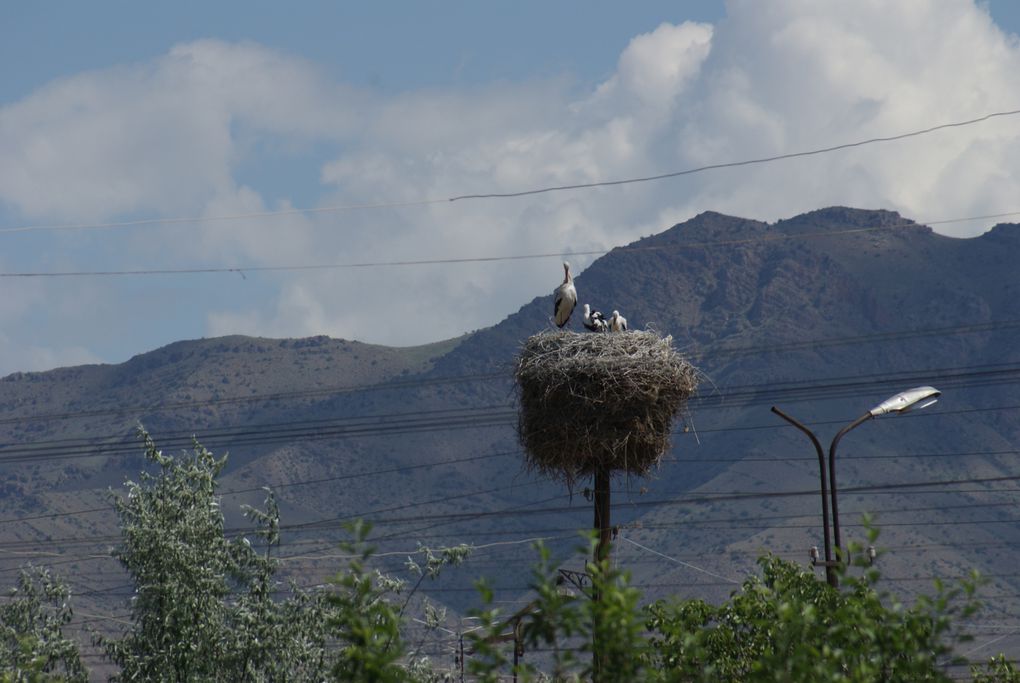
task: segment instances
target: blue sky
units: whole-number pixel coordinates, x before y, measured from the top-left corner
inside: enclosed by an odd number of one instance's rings
[[[236,333],[278,337],[322,334],[404,346],[446,338],[493,323],[558,284],[558,257],[523,262],[326,270],[252,271],[264,267],[598,250],[631,241],[710,209],[769,221],[830,204],[892,209],[922,221],[1019,211],[1020,135],[1016,117],[911,141],[799,161],[651,184],[515,200],[432,205],[415,203],[462,194],[649,175],[700,165],[822,147],[1020,108],[1020,8],[1014,2],[811,2],[804,0],[718,2],[409,3],[99,2],[4,3],[0,14],[0,273],[231,267],[246,274],[0,278],[0,374],[87,362],[115,362],[178,339]],[[11,230],[148,219],[197,220],[112,228]],[[290,209],[405,202],[402,208],[289,213]],[[971,221],[938,228],[948,234],[971,236],[989,228],[992,222]]]
[[[88,70],[157,57],[176,44],[203,38],[254,42],[298,54],[318,64],[334,78],[391,92],[420,88],[482,85],[501,80],[521,80],[568,74],[591,84],[608,75],[631,38],[668,21],[716,21],[725,14],[720,0],[697,0],[685,2],[649,1],[629,4],[599,0],[488,2],[449,0],[441,2],[378,1],[361,3],[320,0],[293,3],[183,0],[171,3],[104,2],[86,3],[68,1],[6,4],[0,57],[4,64],[19,66],[5,74],[2,95],[5,102],[24,96],[50,80]]]

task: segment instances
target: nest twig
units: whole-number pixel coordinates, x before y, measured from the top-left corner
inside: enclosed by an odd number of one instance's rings
[[[576,480],[593,474],[598,466],[643,476],[656,466],[668,449],[673,421],[697,386],[698,371],[672,347],[672,338],[646,331],[600,334],[581,334],[560,331],[537,334],[524,341],[515,374],[520,402],[518,434],[526,453],[526,466],[572,486]]]

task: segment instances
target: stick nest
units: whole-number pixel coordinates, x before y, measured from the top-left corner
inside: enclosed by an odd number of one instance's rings
[[[515,374],[520,403],[518,433],[528,468],[573,485],[576,480],[593,474],[598,466],[643,476],[658,464],[669,448],[673,422],[697,386],[698,371],[673,348],[671,336],[663,338],[651,331],[582,334],[558,331],[534,335],[523,343]]]

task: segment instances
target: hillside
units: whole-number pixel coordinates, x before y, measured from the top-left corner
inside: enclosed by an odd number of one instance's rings
[[[808,440],[768,411],[775,404],[813,426],[826,446],[839,428],[894,392],[927,383],[945,392],[941,402],[923,412],[864,424],[840,445],[838,474],[844,538],[863,540],[859,514],[871,511],[881,529],[881,569],[897,592],[926,591],[933,576],[954,577],[974,566],[992,578],[985,591],[993,605],[974,633],[995,635],[990,625],[1018,623],[1020,517],[1011,511],[1020,475],[1016,462],[1019,300],[1014,264],[1020,261],[1020,229],[1004,224],[975,239],[950,239],[887,211],[830,208],[771,224],[708,212],[600,258],[576,278],[581,303],[625,313],[632,326],[668,333],[706,376],[661,470],[649,480],[617,480],[613,516],[622,526],[615,556],[652,598],[669,592],[716,599],[727,594],[764,550],[806,562],[809,547],[821,544],[817,463]],[[337,566],[335,545],[344,521],[360,515],[375,520],[379,551],[407,551],[416,545],[466,542],[480,546],[471,563],[427,587],[431,598],[462,610],[474,603],[471,578],[493,576],[499,600],[524,600],[530,554],[525,539],[544,536],[573,569],[576,530],[590,526],[592,513],[581,489],[571,493],[522,471],[515,433],[511,369],[519,341],[549,325],[551,295],[529,302],[497,325],[456,340],[406,350],[324,338],[276,340],[235,337],[178,342],[114,366],[89,366],[7,376],[0,381],[0,454],[6,468],[0,502],[6,571],[23,561],[56,564],[90,608],[115,614],[127,597],[117,566],[94,551],[115,541],[113,515],[103,510],[105,490],[137,475],[142,455],[131,433],[140,421],[169,452],[187,446],[193,434],[216,452],[230,450],[223,507],[238,525],[238,504],[260,502],[262,485],[273,485],[283,503],[285,557],[292,577],[307,586],[320,582]],[[400,571],[400,553],[379,559],[383,569]],[[1020,643],[1007,639],[995,644],[1016,657]],[[550,293],[558,280],[558,264],[550,262]]]

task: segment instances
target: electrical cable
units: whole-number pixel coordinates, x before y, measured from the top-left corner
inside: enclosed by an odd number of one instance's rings
[[[508,508],[491,511],[448,513],[407,517],[391,517],[371,520],[374,526],[390,524],[413,524],[428,521],[436,524],[402,534],[417,534],[421,531],[451,523],[470,522],[498,516],[521,517],[540,514],[575,513],[589,513],[589,509],[570,506],[560,506],[540,508],[521,508],[519,503]],[[683,498],[629,502],[627,508],[647,508],[694,505],[727,501],[811,496],[817,497],[817,489],[791,491],[706,493]],[[963,484],[1020,481],[1020,475],[997,476],[854,486],[840,488],[843,495],[879,491],[903,491],[936,485],[942,487]],[[120,537],[113,535],[85,537],[79,536],[41,541],[13,541],[5,545],[6,549],[17,550],[48,545],[53,547],[116,541]],[[1020,520],[994,519],[973,521],[890,523],[883,523],[882,526],[911,526],[915,527],[971,524],[1016,523]],[[700,524],[696,520],[652,525],[642,523],[642,528],[674,528],[678,526],[694,526]],[[360,515],[350,515],[346,517],[318,521],[314,529],[320,531],[331,523],[337,523]],[[229,534],[253,533],[251,529],[238,527],[224,530]],[[815,524],[779,525],[774,528],[814,528]],[[540,533],[560,533],[575,530],[570,528],[543,529]],[[373,542],[392,540],[393,534],[372,538]],[[528,504],[534,504],[562,498],[564,494],[557,495]],[[293,525],[295,532],[309,528],[309,523]],[[522,533],[517,530],[494,532],[499,534]],[[282,532],[291,530],[291,525],[279,525]],[[758,528],[753,525],[744,525],[739,528]],[[860,527],[860,524],[849,524],[845,527]],[[480,536],[486,532],[474,532]],[[718,520],[711,523],[724,523]]]
[[[382,414],[324,420],[316,422],[298,421],[213,429],[203,436],[204,443],[213,448],[223,445],[266,445],[270,443],[400,434],[459,428],[474,428],[513,424],[518,414],[510,405],[490,405],[480,407]],[[774,382],[764,385],[737,385],[723,388],[715,395],[691,397],[687,405],[726,406],[741,400],[763,402],[779,400],[798,401],[853,396],[869,389],[925,381],[937,382],[944,387],[967,388],[973,386],[984,387],[996,384],[1020,382],[1020,364],[998,366],[985,365],[832,378],[791,382]],[[0,463],[93,457],[100,455],[138,455],[138,445],[133,439],[112,443],[107,439],[85,441],[61,440],[1,445]],[[172,446],[192,445],[194,431],[171,433],[165,441]],[[951,414],[941,410],[940,415]]]
[[[16,226],[0,228],[0,234],[8,233],[62,230],[102,229],[152,225],[222,221],[359,210],[401,208],[484,199],[510,198],[564,191],[650,182],[700,173],[713,170],[771,163],[778,161],[825,154],[853,148],[923,136],[937,131],[974,125],[996,118],[1020,115],[1020,110],[1005,110],[988,113],[979,117],[936,125],[900,134],[870,138],[832,146],[739,161],[718,163],[655,175],[586,183],[543,187],[511,192],[497,192],[453,195],[445,198],[393,201],[292,209],[199,217],[156,218],[114,222]]]
[[[125,408],[95,409],[57,413],[43,413],[0,419],[0,424],[17,424],[30,421],[75,419],[92,417],[157,413],[211,406],[291,400],[343,394],[416,388],[435,385],[481,381],[511,381],[512,373],[508,367],[506,372],[473,373],[461,375],[418,378],[406,380],[389,380],[376,383],[356,385],[341,385],[283,392],[273,392],[251,395],[155,404],[138,408]],[[691,358],[710,358],[771,353],[849,345],[855,346],[872,342],[897,341],[913,338],[1004,331],[1020,328],[1020,320],[1011,319],[999,321],[896,331],[866,335],[830,337],[779,344],[767,344],[740,346],[719,346],[688,352]]]

